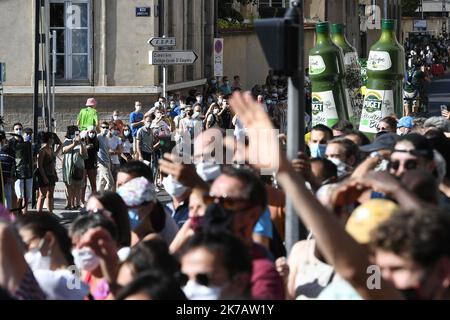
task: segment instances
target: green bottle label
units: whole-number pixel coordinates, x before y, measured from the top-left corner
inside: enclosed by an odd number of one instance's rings
[[[389,52],[383,51],[370,51],[370,52],[367,64],[367,69],[373,71],[385,71],[391,68],[392,66],[392,61]]]
[[[312,55],[314,56],[309,56],[309,71],[310,75],[317,75],[322,73],[326,70],[326,66],[323,58],[319,55]]]
[[[393,90],[380,90],[368,89],[364,101],[360,124],[359,130],[363,132],[370,133],[377,133],[377,128],[378,124],[381,119],[394,113],[394,94]]]
[[[326,91],[322,92],[312,92],[312,124],[313,126],[321,124],[331,127],[339,120],[335,102],[333,91]]]

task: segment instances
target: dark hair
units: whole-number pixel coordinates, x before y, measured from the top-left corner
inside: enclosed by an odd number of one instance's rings
[[[182,255],[184,255],[193,250],[200,248],[204,248],[216,257],[220,256],[221,261],[228,274],[229,278],[231,278],[239,274],[247,274],[251,275],[252,271],[252,258],[248,248],[240,239],[230,232],[226,231],[218,232],[206,232],[202,231],[195,234],[188,242]]]
[[[359,137],[361,141],[361,146],[367,145],[370,144],[370,141],[368,137],[362,132],[358,130],[351,130],[344,135],[346,136],[351,135],[355,135]]]
[[[165,241],[161,239],[151,239],[153,240],[144,241],[139,243],[131,249],[131,251],[128,257],[123,263],[131,264],[135,273],[138,274],[150,270],[155,270],[168,275],[169,276],[174,276],[178,272],[180,267],[179,263],[170,253]]]
[[[399,138],[396,144],[397,144],[404,141],[409,142],[414,146],[414,150],[420,152],[420,155],[417,155],[423,157],[428,160],[433,160],[434,156],[433,149],[429,140],[425,138],[425,137],[415,133],[411,133],[411,134],[406,135]]]
[[[114,223],[111,219],[107,218],[100,214],[92,214],[88,215],[81,216],[74,221],[71,227],[70,232],[71,236],[78,234],[82,235],[90,229],[100,227],[108,231],[112,237],[117,243],[118,239],[117,234],[117,229]]]
[[[128,214],[128,209],[125,203],[121,197],[117,193],[109,191],[101,191],[92,195],[96,199],[102,204],[105,209],[112,213],[112,218],[116,224],[117,230],[118,245],[122,247],[126,247],[130,246],[131,240],[131,236],[129,219]]]
[[[267,195],[266,190],[264,184],[256,174],[251,171],[247,169],[239,169],[232,167],[228,166],[223,168],[222,173],[227,176],[234,178],[240,181],[244,186],[244,190],[242,190],[242,198],[249,200],[250,203],[261,206],[261,207],[265,208],[267,204]]]
[[[418,169],[410,170],[405,172],[401,179],[402,184],[411,192],[417,197],[425,202],[430,203],[438,204],[439,188],[437,180],[433,175],[428,172],[424,170]]]
[[[133,137],[131,133],[132,132],[130,126],[128,125],[124,125],[123,130],[122,132],[128,130],[130,133],[128,137],[125,137],[124,135],[124,139],[130,141],[128,142],[133,143]]]
[[[13,130],[15,126],[21,126],[23,130],[23,125],[19,122],[15,123],[14,122],[13,128]]]
[[[117,300],[123,300],[132,295],[142,292],[149,296],[153,300],[188,300],[182,290],[178,281],[174,277],[170,277],[164,273],[153,271],[148,271],[138,275],[131,283],[119,291],[116,297]]]
[[[72,125],[67,127],[67,131],[65,137],[69,139],[70,139],[70,136],[76,132],[77,130],[78,132],[78,126]]]
[[[397,128],[397,124],[398,122],[394,117],[388,116],[380,120],[379,123],[382,122],[386,123],[387,124],[394,130],[398,129]]]
[[[319,125],[314,126],[311,131],[319,131],[323,132],[327,136],[327,140],[331,140],[333,138],[333,134],[332,129],[324,125],[320,124],[317,124]]]
[[[353,130],[354,128],[353,124],[349,121],[344,119],[343,120],[339,120],[336,124],[332,126],[332,130],[340,131],[344,132],[344,134],[348,132],[349,130]]]
[[[150,181],[153,181],[152,173],[150,168],[144,163],[140,161],[130,161],[121,166],[118,172],[120,172],[128,174],[134,178],[143,177]]]
[[[40,132],[39,134],[41,142],[44,143],[48,143],[49,141],[52,137],[52,133],[50,132]]]
[[[404,257],[409,257],[415,262],[424,267],[430,266],[442,257],[450,257],[450,215],[444,210],[439,210],[435,208],[430,208],[417,211],[400,211],[384,222],[372,233],[372,244],[375,249],[391,252]]]
[[[20,216],[14,223],[17,230],[23,229],[27,229],[31,231],[34,235],[40,238],[43,238],[47,232],[51,232],[54,236],[58,245],[69,266],[74,264],[73,257],[71,253],[72,246],[72,242],[68,234],[67,229],[63,227],[60,223],[60,221],[50,214],[27,214],[29,215]]]
[[[357,164],[359,160],[359,148],[357,144],[352,141],[348,139],[339,137],[332,140],[328,142],[328,145],[333,144],[338,144],[344,147],[345,151],[345,157],[348,158],[354,155],[356,159],[354,160],[356,160],[355,164]]]
[[[450,142],[449,140],[442,131],[435,129],[430,129],[425,135],[425,137],[430,140],[429,141],[432,147],[436,150],[442,155],[446,162],[446,178],[450,180]]]
[[[241,77],[239,75],[235,75],[234,78],[235,80]]]
[[[109,128],[110,125],[109,122],[105,121],[104,120],[101,124],[102,128],[103,126],[107,126]]]
[[[329,160],[325,158],[314,158],[312,159],[311,160],[311,164],[314,163],[320,163],[322,166],[322,177],[321,177],[324,181],[327,180],[338,177],[337,167],[334,163]]]

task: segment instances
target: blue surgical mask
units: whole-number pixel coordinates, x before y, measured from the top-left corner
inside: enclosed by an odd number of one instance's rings
[[[25,135],[24,140],[26,142],[31,142],[32,140],[32,136],[30,135]]]
[[[325,156],[326,146],[328,145],[324,144],[310,144],[311,157],[314,158],[324,158]]]
[[[137,209],[130,209],[129,208],[128,213],[130,224],[131,230],[133,231],[138,227],[140,223],[139,210]]]

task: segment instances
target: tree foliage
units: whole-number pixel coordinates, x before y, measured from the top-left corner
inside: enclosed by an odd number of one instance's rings
[[[251,4],[255,4],[258,2],[255,0],[218,0],[218,15],[219,19],[232,20],[230,21],[238,22],[242,22],[244,19],[240,12],[234,9],[233,7],[233,3],[238,3],[244,5]]]

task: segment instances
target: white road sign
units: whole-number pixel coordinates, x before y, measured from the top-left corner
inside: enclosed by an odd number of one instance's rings
[[[215,38],[214,41],[214,76],[217,77],[222,77],[223,75],[223,69],[224,59],[223,55],[224,51],[224,39],[222,38]]]
[[[175,65],[194,64],[198,57],[193,51],[161,51],[149,50],[149,65]]]
[[[148,43],[154,47],[172,47],[176,46],[176,38],[174,37],[153,37],[148,40]]]

